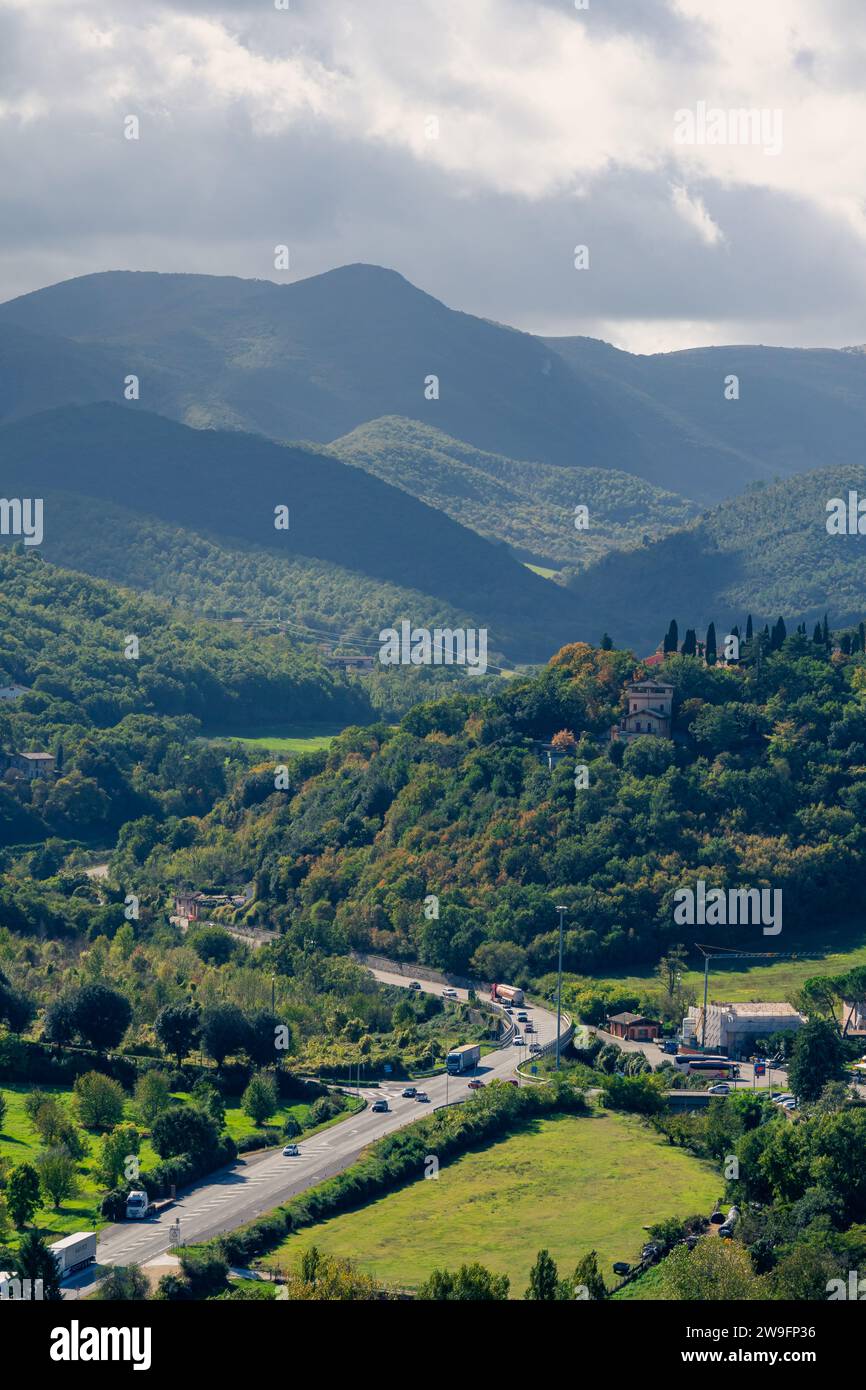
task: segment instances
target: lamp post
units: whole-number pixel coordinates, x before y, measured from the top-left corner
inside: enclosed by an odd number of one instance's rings
[[[555,1066],[556,1070],[560,1070],[560,1043],[561,1021],[561,999],[563,956],[563,942],[565,906],[556,906],[559,914],[559,943],[558,966],[557,1001],[556,1061]]]

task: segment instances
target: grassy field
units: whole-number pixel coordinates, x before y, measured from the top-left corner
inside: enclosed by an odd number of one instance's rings
[[[328,748],[334,739],[342,730],[342,726],[294,726],[289,729],[268,731],[262,734],[245,736],[234,734],[208,734],[208,741],[212,743],[230,741],[239,743],[251,749],[279,756],[310,752]]]
[[[709,995],[711,999],[735,1002],[784,1000],[799,989],[808,978],[815,976],[840,975],[866,963],[866,943],[862,924],[839,927],[834,939],[821,942],[827,953],[818,958],[786,960],[764,963],[743,961],[724,966],[717,961],[711,962]],[[594,978],[594,983],[612,985],[618,992],[639,994],[657,984],[651,968],[638,975],[625,973]],[[683,983],[695,990],[700,1001],[703,997],[703,968],[683,972]],[[809,948],[803,943],[779,945],[779,950],[793,951]],[[755,945],[756,950],[775,950],[773,941]]]
[[[52,1240],[82,1229],[98,1230],[108,1223],[99,1215],[99,1207],[104,1190],[93,1175],[102,1136],[78,1129],[89,1151],[78,1165],[79,1194],[63,1203],[57,1212],[48,1204],[37,1212],[34,1224]],[[2,1082],[0,1088],[7,1105],[7,1112],[0,1134],[0,1160],[8,1160],[13,1167],[24,1162],[33,1162],[41,1147],[41,1140],[25,1114],[24,1103],[28,1091],[35,1088]],[[270,1127],[281,1127],[290,1114],[298,1121],[305,1139],[336,1122],[336,1118],[316,1127],[309,1124],[310,1104],[302,1102],[280,1107],[268,1123]],[[226,1106],[226,1129],[235,1141],[259,1132],[235,1099]],[[71,1089],[47,1087],[38,1088],[57,1098],[68,1109],[72,1118],[76,1118]],[[144,1139],[140,1152],[141,1166],[145,1171],[159,1160],[148,1139]],[[137,1124],[133,1103],[130,1099],[126,1104],[124,1119]],[[346,1112],[339,1119],[363,1107],[363,1103],[352,1097]],[[176,1099],[189,1100],[183,1093],[176,1093]],[[17,1237],[10,1232],[10,1243],[17,1244]]]
[[[357,1266],[388,1283],[414,1289],[437,1267],[455,1267],[473,1259],[512,1279],[512,1297],[522,1297],[538,1249],[548,1247],[563,1273],[571,1271],[583,1254],[595,1248],[608,1283],[615,1282],[610,1267],[614,1260],[633,1261],[645,1238],[643,1227],[671,1215],[682,1217],[709,1210],[724,1184],[710,1166],[661,1141],[634,1116],[595,1113],[588,1117],[561,1116],[538,1121],[521,1133],[463,1157],[441,1170],[438,1180],[420,1181],[354,1212],[344,1214],[292,1236],[266,1260],[270,1266],[294,1268],[303,1251],[314,1244],[327,1252],[354,1259]]]
[[[526,568],[542,577],[553,580],[559,572],[557,570],[532,564],[527,562],[523,562]]]

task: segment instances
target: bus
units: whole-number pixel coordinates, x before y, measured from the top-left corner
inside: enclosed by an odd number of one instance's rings
[[[700,1074],[728,1079],[739,1079],[740,1067],[725,1057],[719,1056],[708,1056],[700,1054],[685,1054],[676,1056],[672,1059],[677,1069],[688,1074]]]

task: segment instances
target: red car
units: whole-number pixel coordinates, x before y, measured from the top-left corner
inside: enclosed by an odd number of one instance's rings
[[[472,1079],[468,1084],[469,1089],[476,1089],[483,1088],[484,1082],[478,1079]]]

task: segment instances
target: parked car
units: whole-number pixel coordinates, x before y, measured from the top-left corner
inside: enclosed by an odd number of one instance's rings
[[[415,1086],[407,1086],[402,1090],[401,1095],[404,1098],[415,1098],[417,1093]]]
[[[630,1264],[620,1261],[618,1261],[613,1263],[612,1267],[615,1274],[623,1276],[629,1273],[631,1268]]]
[[[456,1000],[458,996],[457,990],[449,987],[443,990],[443,998],[452,999]]]
[[[428,1094],[424,1091],[420,1090],[415,1092],[415,1100],[418,1102],[429,1103],[429,1098]]]
[[[410,990],[420,991],[422,987],[419,981],[413,979],[410,983],[408,987]]]
[[[730,1094],[731,1087],[724,1083],[720,1083],[709,1088],[708,1089],[708,1093],[712,1095],[726,1095]]]
[[[472,1089],[476,1089],[483,1088],[485,1083],[479,1079],[476,1078],[469,1081],[468,1088]]]
[[[300,1156],[300,1148],[295,1144],[287,1144],[282,1150],[282,1156],[287,1157],[293,1157]]]
[[[371,1107],[372,1112],[377,1113],[389,1112],[389,1105],[387,1099],[383,1098],[377,1098],[373,1103]]]
[[[781,1093],[773,1097],[773,1103],[780,1105],[784,1105],[785,1103],[794,1100],[792,1093]]]
[[[782,1102],[782,1108],[788,1111],[792,1111],[798,1109],[798,1103],[796,1099],[792,1098]]]

